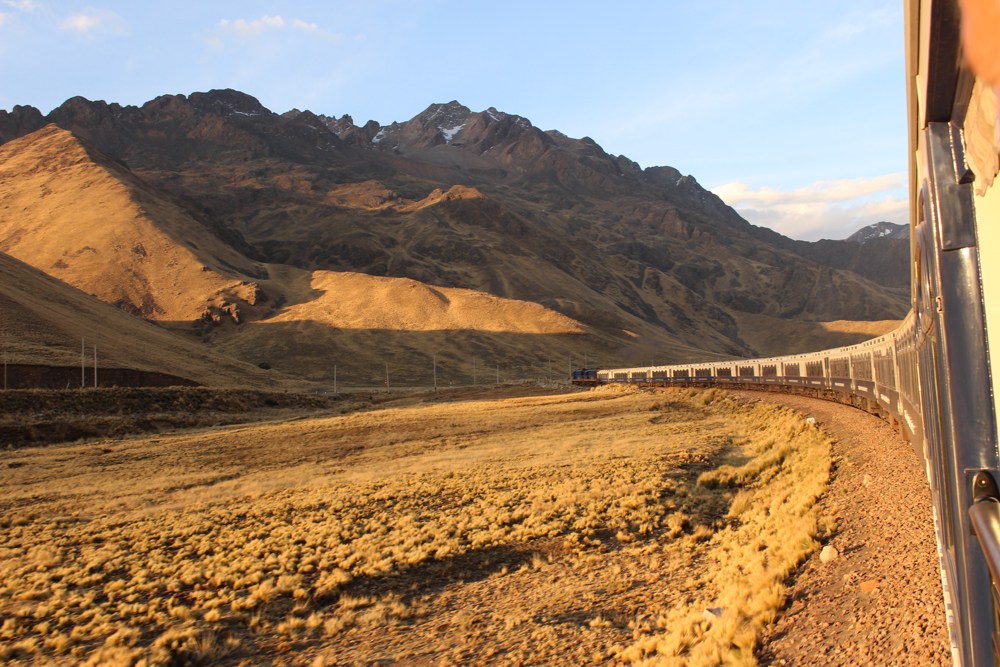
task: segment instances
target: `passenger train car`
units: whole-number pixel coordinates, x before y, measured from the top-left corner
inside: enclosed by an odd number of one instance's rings
[[[905,17],[910,174],[912,309],[896,331],[853,346],[779,357],[644,367],[583,369],[574,373],[574,382],[723,386],[800,392],[849,403],[882,416],[897,426],[924,462],[931,489],[954,662],[958,665],[1000,665],[1000,596],[995,582],[1000,578],[1000,503],[996,482],[1000,480],[1000,459],[997,442],[998,386],[1000,342],[1000,184],[994,183],[998,168],[998,88],[976,77],[965,63],[960,35],[960,10],[957,0],[906,0]],[[907,493],[884,479],[886,493]]]

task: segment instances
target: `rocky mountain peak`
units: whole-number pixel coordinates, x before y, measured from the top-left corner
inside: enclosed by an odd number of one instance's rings
[[[320,118],[329,129],[340,137],[344,132],[357,128],[352,117],[352,116],[345,114],[338,118],[319,115]]]
[[[454,100],[446,104],[432,104],[423,112],[409,122],[417,123],[423,128],[437,131],[446,144],[450,144],[457,133],[464,128],[472,112],[469,108]]]
[[[254,97],[242,92],[230,89],[219,89],[201,93],[192,93],[189,98],[191,106],[203,112],[215,113],[224,116],[240,115],[245,116],[268,116],[274,114],[267,109]]]
[[[846,241],[863,244],[867,243],[878,238],[909,239],[909,226],[885,221],[881,221],[862,228],[847,238]]]
[[[0,143],[6,142],[39,129],[46,124],[46,120],[39,110],[32,106],[15,105],[11,111],[0,110]]]

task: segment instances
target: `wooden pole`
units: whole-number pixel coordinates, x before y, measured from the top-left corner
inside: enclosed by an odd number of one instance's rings
[[[7,352],[5,348],[3,353],[4,373],[3,375],[4,379],[4,390],[7,390],[8,386],[7,377]]]
[[[497,364],[496,367],[496,384],[499,385],[500,383],[500,379],[499,364]]]
[[[385,385],[387,393],[390,391],[389,374],[389,370],[388,363],[386,363],[385,366]]]
[[[477,374],[476,365],[476,360],[474,357],[473,364],[473,385],[475,386],[477,383],[477,377],[476,372]]]
[[[94,356],[94,388],[98,388],[98,376],[97,347],[95,343],[93,350]]]
[[[437,383],[436,362],[436,356],[432,357],[433,369],[433,378],[434,390],[436,391],[438,387]]]
[[[335,363],[333,370],[333,374],[334,394],[338,393],[337,392],[337,367]]]
[[[85,387],[85,339],[81,337],[81,388]]]

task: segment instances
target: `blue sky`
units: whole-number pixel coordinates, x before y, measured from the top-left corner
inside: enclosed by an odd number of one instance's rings
[[[673,1],[576,1],[328,0],[324,2],[187,2],[0,0],[0,109],[27,103],[47,112],[73,95],[137,105],[157,96],[231,87],[247,92],[278,113],[294,108],[386,124],[411,118],[432,103],[456,99],[476,111],[491,107],[526,117],[542,129],[557,129],[573,137],[590,136],[610,153],[627,155],[644,167],[667,164],[693,176],[754,222],[799,239],[843,238],[861,226],[880,220],[907,222],[905,104],[902,4],[899,0],[833,0],[821,3],[727,0],[711,3]]]

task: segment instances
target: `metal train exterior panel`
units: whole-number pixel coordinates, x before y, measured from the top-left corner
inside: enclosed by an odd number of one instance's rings
[[[1000,341],[1000,216],[1000,112],[1000,81],[980,81],[965,63],[960,34],[961,13],[958,0],[904,0],[910,157],[911,310],[896,330],[872,340],[845,347],[777,357],[628,368],[588,369],[589,383],[625,382],[656,386],[718,386],[807,393],[855,405],[888,419],[907,438],[924,464],[931,491],[945,599],[955,665],[1000,665],[1000,490],[1000,454],[996,436],[1000,378],[989,369],[1000,367],[1000,346],[989,347],[987,334]],[[887,493],[905,493],[906,489],[894,489],[886,479]],[[973,9],[978,0],[964,0],[965,10]]]

